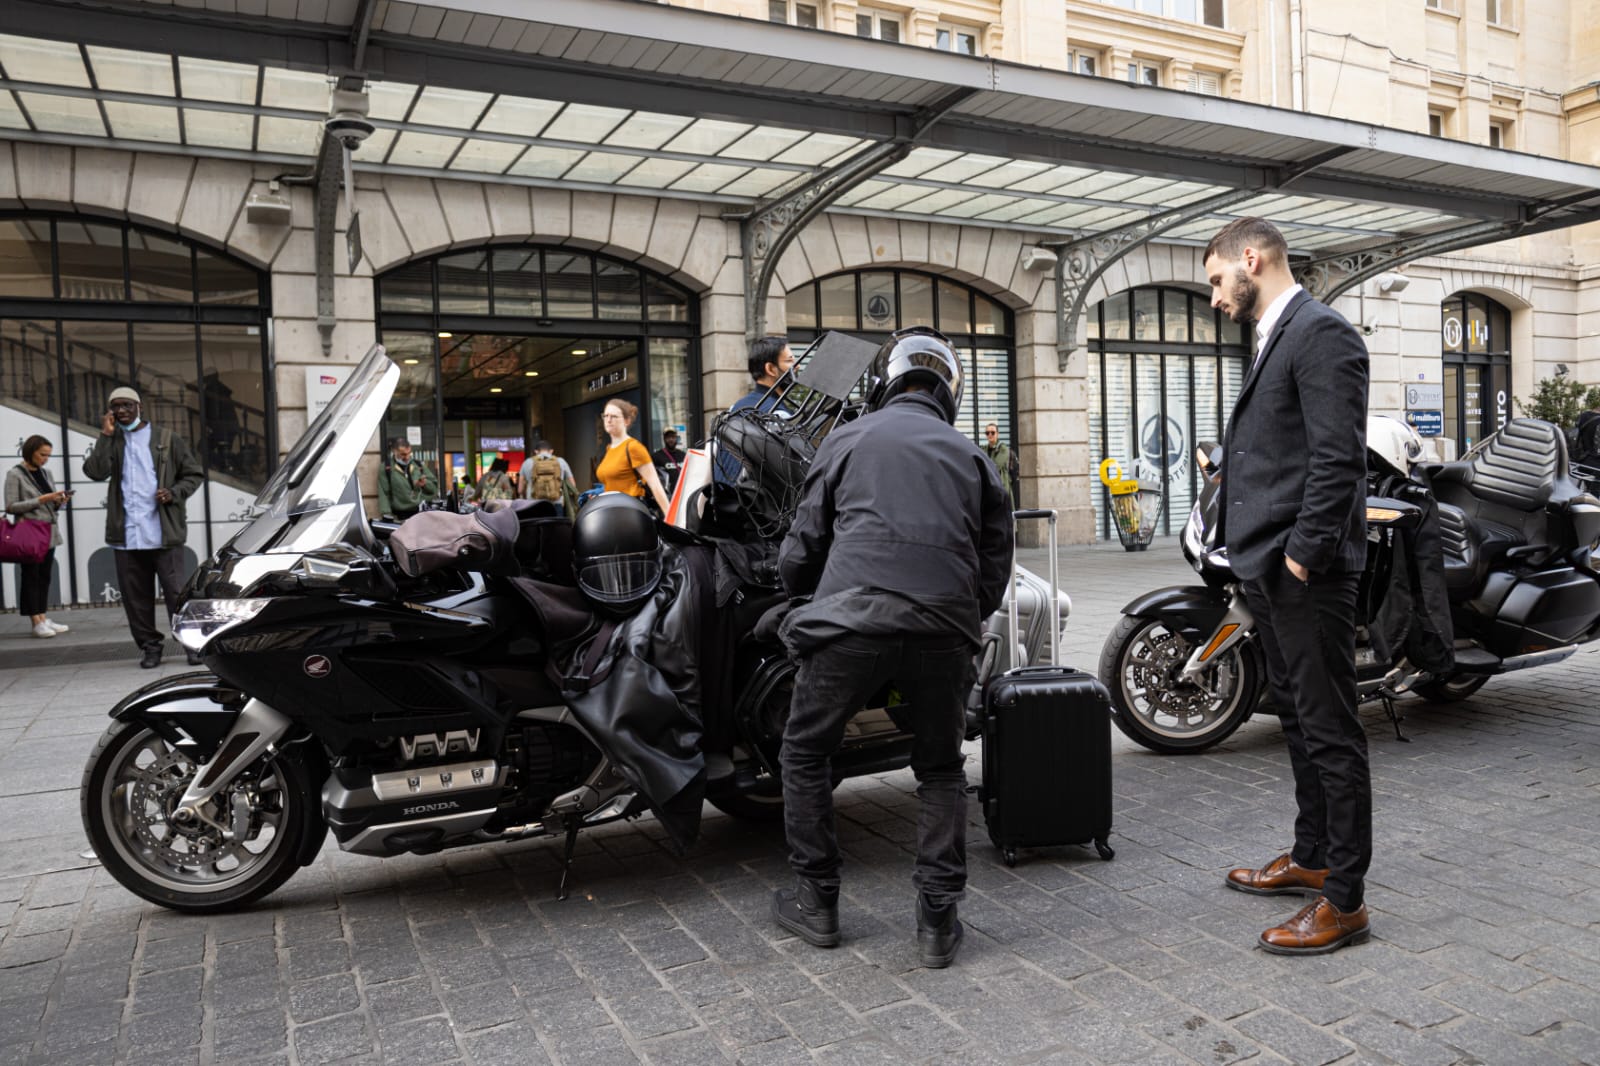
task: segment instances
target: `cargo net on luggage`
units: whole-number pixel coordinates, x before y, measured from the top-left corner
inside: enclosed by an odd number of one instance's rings
[[[787,532],[800,501],[810,464],[823,439],[836,426],[860,416],[866,409],[859,384],[876,347],[839,333],[826,333],[813,344],[755,406],[726,412],[715,420],[711,431],[713,480],[704,518],[717,530],[732,535],[750,535],[763,540],[778,540]]]

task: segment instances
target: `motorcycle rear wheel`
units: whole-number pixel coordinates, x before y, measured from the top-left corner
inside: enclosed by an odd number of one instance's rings
[[[244,840],[228,841],[213,827],[203,824],[185,829],[170,817],[198,766],[149,728],[137,722],[116,722],[102,736],[85,767],[80,790],[80,810],[85,830],[98,860],[121,885],[141,898],[184,913],[212,913],[238,908],[274,891],[319,849],[325,834],[310,773],[292,748],[265,756],[207,806],[213,820],[233,819],[237,796],[248,819]]]
[[[1128,737],[1147,749],[1163,754],[1191,754],[1201,752],[1227,739],[1255,710],[1263,690],[1265,674],[1254,642],[1241,643],[1220,657],[1209,673],[1217,688],[1210,693],[1193,686],[1180,689],[1175,677],[1192,650],[1187,640],[1157,618],[1133,615],[1121,617],[1103,646],[1099,666],[1100,680],[1109,688],[1116,711],[1114,723]]]
[[[784,801],[781,793],[770,796],[746,793],[729,792],[707,798],[713,807],[732,817],[746,821],[765,823],[781,822],[784,814]]]
[[[1489,678],[1489,675],[1462,675],[1454,678],[1417,685],[1414,690],[1420,697],[1428,701],[1438,703],[1452,703],[1466,700],[1482,688]]]

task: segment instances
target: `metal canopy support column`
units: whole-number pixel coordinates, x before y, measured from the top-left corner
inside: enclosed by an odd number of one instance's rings
[[[965,87],[951,92],[911,117],[908,130],[887,141],[870,145],[833,168],[821,171],[777,198],[761,202],[748,212],[736,215],[741,225],[741,244],[745,270],[746,339],[752,342],[766,333],[766,302],[778,261],[803,227],[849,190],[910,155],[918,138],[953,108],[979,90]]]
[[[1047,244],[1057,250],[1057,331],[1058,369],[1065,373],[1071,353],[1077,349],[1077,332],[1090,289],[1114,262],[1158,236],[1233,205],[1284,188],[1298,178],[1353,150],[1339,147],[1280,170],[1259,187],[1233,189],[1159,213],[1103,233],[1064,244]]]

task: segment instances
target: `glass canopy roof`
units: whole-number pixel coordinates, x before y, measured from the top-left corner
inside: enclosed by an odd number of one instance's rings
[[[393,81],[367,83],[374,132],[353,157],[358,169],[678,196],[741,205],[769,197],[847,158],[870,142],[843,134]],[[308,165],[317,151],[334,83],[324,74],[209,59],[0,34],[0,134],[61,143],[112,143],[122,146]],[[902,161],[845,193],[830,210],[999,226],[1068,238],[1112,228],[1225,191],[1223,186],[920,146]],[[1221,218],[1265,214],[1280,225],[1294,248],[1310,251],[1445,229],[1460,220],[1455,214],[1318,197],[1263,193],[1227,212],[1208,215],[1166,235],[1165,240],[1205,240]]]

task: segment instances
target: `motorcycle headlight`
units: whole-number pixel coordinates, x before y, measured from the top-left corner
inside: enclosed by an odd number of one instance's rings
[[[173,622],[173,633],[178,642],[191,651],[199,652],[218,634],[252,620],[271,602],[270,598],[241,598],[237,599],[192,599],[187,602]]]

